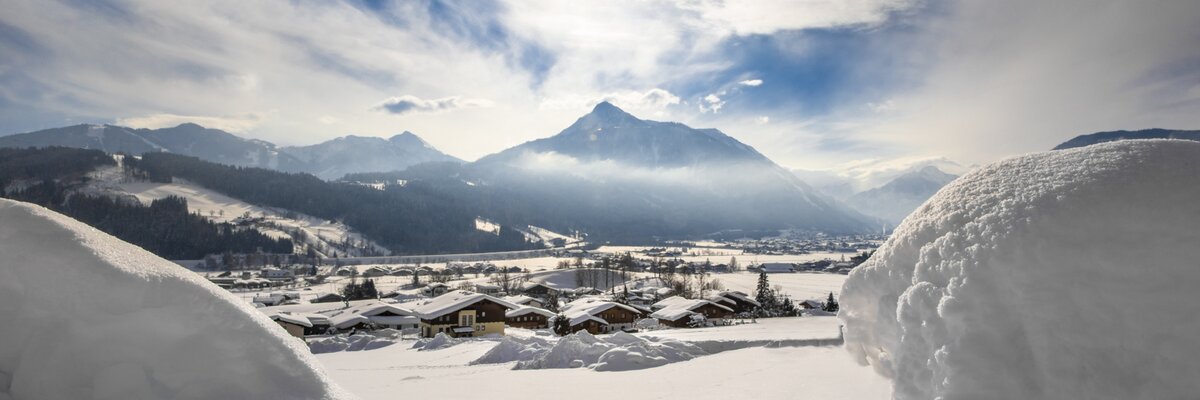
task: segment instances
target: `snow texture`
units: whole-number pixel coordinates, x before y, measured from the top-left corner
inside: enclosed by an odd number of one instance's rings
[[[1036,398],[1142,399],[1194,398],[1200,389],[1200,347],[1195,338],[1200,329],[1200,304],[1194,291],[1200,284],[1200,264],[1195,256],[1200,232],[1200,142],[1148,140],[1101,144],[1083,148],[1015,157],[978,169],[950,184],[908,217],[869,262],[851,272],[841,293],[846,346],[851,353],[894,381],[895,399],[995,399]]]
[[[594,336],[583,330],[552,341],[539,337],[519,338],[505,337],[491,350],[471,364],[490,364],[516,362],[514,369],[522,370],[568,368],[589,368],[596,371],[629,371],[656,367],[676,362],[685,361],[708,354],[698,346],[677,340],[638,337],[622,332],[601,336]]]
[[[313,340],[308,343],[311,353],[315,354],[344,351],[358,351],[371,350],[389,346],[394,344],[401,340],[402,332],[394,329],[380,329],[380,330],[365,332],[352,335],[337,335]]]
[[[250,398],[329,399],[350,397],[326,377],[300,340],[291,337],[276,323],[235,297],[177,265],[78,222],[38,206],[0,198],[0,321],[0,399],[177,399]]]

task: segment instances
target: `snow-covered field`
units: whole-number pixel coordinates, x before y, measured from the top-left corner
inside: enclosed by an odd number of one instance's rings
[[[847,277],[845,275],[824,273],[781,273],[779,274],[768,274],[768,280],[772,287],[778,285],[782,287],[782,293],[789,295],[794,300],[804,300],[813,299],[824,300],[831,293],[838,294]],[[753,294],[757,285],[758,274],[749,272],[738,272],[740,273],[717,274],[710,274],[708,279],[718,279],[727,289],[741,291],[749,294]]]
[[[839,261],[843,259],[848,259],[857,253],[833,252],[816,252],[805,254],[785,255],[749,254],[739,249],[717,248],[690,248],[689,252],[670,259],[678,259],[688,262],[701,262],[710,261],[715,264],[720,263],[728,263],[731,257],[735,257],[742,266],[753,264],[764,263],[802,263],[823,260],[830,260]],[[635,252],[648,250],[654,246],[600,246],[596,252],[619,253],[631,252],[636,257],[645,257]]]
[[[497,345],[496,340],[468,340],[456,345],[435,350],[412,349],[412,340],[373,350],[318,354],[317,358],[336,382],[365,399],[394,398],[399,395],[465,397],[480,395],[506,399],[605,399],[620,398],[643,399],[789,399],[802,398],[825,399],[877,399],[890,397],[890,384],[868,368],[856,364],[840,346],[751,347],[725,351],[651,368],[626,371],[600,371],[584,368],[561,368],[514,370],[515,363],[469,365]],[[680,337],[674,340],[737,341],[745,337],[836,338],[837,320],[831,316],[760,320],[759,324],[690,330],[674,330]],[[643,335],[668,336],[675,332],[662,330]]]

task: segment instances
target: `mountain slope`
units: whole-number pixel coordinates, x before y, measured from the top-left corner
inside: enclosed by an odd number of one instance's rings
[[[893,226],[897,224],[944,186],[955,179],[956,175],[948,174],[933,166],[926,167],[906,173],[879,187],[867,190],[856,194],[847,199],[847,203],[859,211],[865,214],[881,218]]]
[[[306,171],[325,179],[336,179],[351,173],[399,171],[420,163],[433,162],[463,162],[458,159],[439,151],[411,132],[406,131],[387,139],[373,137],[347,136],[308,146],[282,147],[282,151],[306,163]]]
[[[296,172],[304,169],[304,163],[292,156],[278,153],[273,144],[263,141],[245,139],[220,130],[204,128],[196,124],[186,123],[175,127],[158,129],[134,129],[110,125],[78,125],[0,137],[0,147],[15,148],[56,146],[100,150],[111,153],[119,152],[136,155],[151,152],[169,152],[197,157],[209,161],[231,165],[267,168]]]
[[[714,129],[694,129],[678,123],[641,120],[605,102],[555,136],[532,141],[486,157],[466,166],[459,177],[482,186],[471,190],[484,193],[485,202],[518,206],[495,210],[500,217],[519,217],[530,224],[562,231],[580,230],[611,240],[634,240],[654,237],[699,235],[732,230],[755,230],[802,229],[832,232],[855,232],[867,229],[875,223],[819,193],[751,147]]]
[[[135,130],[123,127],[108,125],[76,125],[72,126],[6,136],[0,136],[0,147],[8,148],[45,147],[56,146],[99,150],[111,153],[116,152],[123,152],[133,154],[166,150],[163,146],[153,142]]]
[[[1053,148],[1053,150],[1060,150],[1081,147],[1095,144],[1120,140],[1139,139],[1176,139],[1200,141],[1200,130],[1175,130],[1155,128],[1133,131],[1127,131],[1123,130],[1117,131],[1101,132],[1077,136]]]

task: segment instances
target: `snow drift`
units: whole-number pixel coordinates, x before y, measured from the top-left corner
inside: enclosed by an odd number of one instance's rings
[[[645,338],[635,336],[622,332],[601,336],[593,336],[585,330],[559,338],[556,342],[538,337],[523,338],[503,337],[499,344],[471,364],[506,363],[516,361],[515,370],[566,368],[589,368],[596,371],[626,371],[657,367],[671,363],[690,360],[708,353],[694,344],[669,339]]]
[[[382,329],[374,331],[363,332],[352,335],[336,335],[312,340],[308,342],[310,352],[314,354],[347,351],[359,351],[372,350],[389,346],[395,344],[401,340],[403,332],[393,329]]]
[[[948,185],[901,224],[894,235],[868,262],[851,273],[841,293],[847,350],[893,380],[896,399],[1084,398],[1190,398],[1200,392],[1200,346],[1195,338],[1200,329],[1200,303],[1195,293],[1200,284],[1200,263],[1195,252],[1200,241],[1200,142],[1149,140],[1120,142],[1013,158],[976,170]]]
[[[350,397],[325,376],[300,340],[290,337],[275,323],[226,292],[177,265],[78,222],[38,206],[0,199],[0,360],[0,399],[161,399],[263,398],[329,399]]]

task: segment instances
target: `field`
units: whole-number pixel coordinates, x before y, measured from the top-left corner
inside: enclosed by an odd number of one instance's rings
[[[757,346],[725,351],[659,367],[632,371],[600,372],[584,368],[566,369],[514,370],[513,364],[467,365],[495,346],[495,341],[475,340],[439,350],[419,351],[411,348],[413,341],[407,340],[388,347],[367,351],[318,354],[317,358],[336,382],[364,399],[382,399],[400,396],[429,396],[464,398],[481,396],[506,399],[605,399],[620,398],[643,399],[741,399],[753,398],[830,399],[889,398],[891,384],[867,367],[856,364],[840,346]],[[796,318],[762,319],[757,324],[689,330],[662,330],[641,334],[648,336],[673,336],[682,341],[732,341],[776,338],[793,340],[836,337],[837,321],[835,317],[802,317]]]

